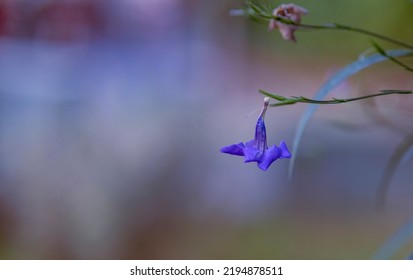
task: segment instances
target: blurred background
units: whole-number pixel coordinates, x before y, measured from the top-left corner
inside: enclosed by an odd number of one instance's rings
[[[374,211],[375,194],[387,161],[405,135],[413,132],[412,114],[413,100],[411,96],[390,96],[363,102],[320,107],[307,130],[298,155],[294,177],[290,182],[287,177],[288,160],[277,161],[264,173],[253,164],[244,164],[242,158],[219,153],[220,147],[253,139],[256,119],[264,99],[256,91],[261,89],[287,96],[300,95],[311,97],[333,73],[354,60],[372,45],[367,37],[340,31],[305,31],[297,33],[297,43],[283,41],[280,35],[245,18],[228,16],[231,9],[242,7],[242,0],[0,0],[0,258],[7,259],[369,259],[396,230],[413,215],[412,159],[400,165],[391,184],[386,212]],[[406,0],[328,0],[312,1],[296,0],[296,4],[302,5],[311,12],[302,21],[314,24],[334,22],[361,27],[412,43],[413,4]],[[364,71],[335,90],[330,96],[342,98],[374,93],[381,89],[413,89],[411,74],[394,64],[387,62]],[[295,129],[305,105],[269,109],[266,118],[269,145],[285,140],[291,147]],[[403,248],[395,258],[405,258],[413,249],[412,242],[410,248]]]

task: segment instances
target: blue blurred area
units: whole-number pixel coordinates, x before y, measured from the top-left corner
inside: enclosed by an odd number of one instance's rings
[[[329,75],[356,57],[360,41],[356,41],[353,55],[335,56],[316,51],[314,45],[306,51],[305,44],[320,33],[298,33],[298,45],[282,41],[278,34],[259,33],[266,29],[245,19],[228,17],[228,11],[241,5],[241,1],[140,0],[106,1],[20,1],[1,1],[0,15],[0,258],[9,259],[97,259],[268,258],[294,259],[317,258],[368,258],[412,211],[411,160],[400,167],[391,186],[388,209],[385,214],[374,212],[373,206],[375,191],[386,162],[404,131],[411,131],[411,97],[385,97],[375,103],[321,108],[309,128],[297,162],[296,176],[291,183],[287,181],[287,161],[275,162],[267,172],[260,171],[254,164],[243,164],[242,159],[219,153],[219,147],[252,139],[262,99],[256,92],[260,88],[286,95],[311,96]],[[410,75],[390,64],[363,74],[335,91],[333,96],[340,97],[368,93],[384,88],[412,89]],[[269,145],[285,140],[291,144],[295,126],[305,107],[298,105],[269,110],[266,121]],[[367,49],[370,44],[365,40],[362,45]]]

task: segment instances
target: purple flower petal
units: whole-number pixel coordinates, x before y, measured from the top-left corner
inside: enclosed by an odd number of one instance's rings
[[[241,143],[235,144],[221,148],[221,152],[234,155],[244,156],[244,162],[257,162],[258,167],[263,170],[266,171],[272,163],[276,160],[280,158],[290,158],[291,155],[284,140],[280,142],[280,147],[275,146],[275,145],[268,149],[267,143],[266,130],[264,119],[265,113],[268,107],[270,102],[270,98],[265,97],[263,107],[256,124],[255,133],[254,139],[245,143]]]
[[[246,147],[245,149],[244,147],[244,151],[245,161],[243,162],[259,162],[261,159],[263,152],[260,150],[256,148],[252,147]]]
[[[221,148],[220,151],[223,153],[225,153],[233,155],[244,156],[244,150],[245,146],[241,141],[239,144],[235,144]]]
[[[258,167],[263,170],[266,171],[272,163],[273,162],[279,158],[280,158],[282,152],[281,149],[274,145],[265,151],[264,152],[263,156],[260,162],[258,162]]]
[[[281,158],[291,158],[291,154],[288,149],[286,143],[283,141],[281,141],[279,147],[279,148],[281,151],[280,159]]]
[[[245,147],[250,148],[251,147],[255,147],[254,144],[254,142],[256,141],[253,140],[249,141],[245,143]]]

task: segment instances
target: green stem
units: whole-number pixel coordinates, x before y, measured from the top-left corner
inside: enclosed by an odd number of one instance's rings
[[[407,65],[403,63],[397,59],[387,54],[385,50],[375,42],[373,40],[372,43],[377,52],[386,57],[391,61],[398,65],[402,67],[406,70],[412,72],[413,72],[413,68],[412,68]]]
[[[389,37],[373,32],[363,29],[344,25],[333,23],[322,25],[297,24],[296,24],[292,22],[285,22],[283,23],[292,24],[301,27],[305,28],[314,29],[334,29],[339,30],[350,31],[367,35],[374,37],[378,39],[392,43],[409,49],[413,49],[413,45],[408,44],[406,43]]]
[[[255,4],[251,1],[245,1],[248,8],[244,9],[244,15],[255,17],[261,17],[262,19],[269,20],[274,19],[283,23],[297,26],[297,27],[313,29],[333,29],[349,31],[371,36],[381,40],[389,42],[409,49],[413,49],[413,45],[408,44],[404,42],[376,33],[363,29],[334,23],[330,23],[322,25],[299,24],[287,19],[282,17],[272,16],[272,10],[268,7],[261,7]]]
[[[279,102],[268,105],[272,107],[287,105],[291,105],[297,103],[307,103],[325,105],[338,104],[361,100],[375,97],[396,94],[413,94],[413,90],[384,90],[379,92],[379,93],[362,96],[353,98],[343,99],[334,98],[329,100],[316,100],[307,98],[302,96],[296,97],[292,97],[288,98],[278,95],[272,94],[262,90],[259,90],[260,93],[264,95],[279,101]]]

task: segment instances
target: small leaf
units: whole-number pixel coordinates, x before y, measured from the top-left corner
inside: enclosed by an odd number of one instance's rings
[[[283,101],[287,100],[287,98],[283,96],[272,94],[267,92],[263,90],[259,90],[259,94],[260,93],[264,95],[279,101]]]
[[[389,60],[398,65],[402,67],[406,70],[412,72],[413,72],[413,69],[407,65],[391,56],[387,54],[386,54],[385,50],[374,41],[372,39],[372,43],[377,52],[384,56],[386,56]]]
[[[257,14],[264,14],[265,12],[261,7],[255,4],[250,1],[246,1],[246,5],[250,8],[254,10]]]

